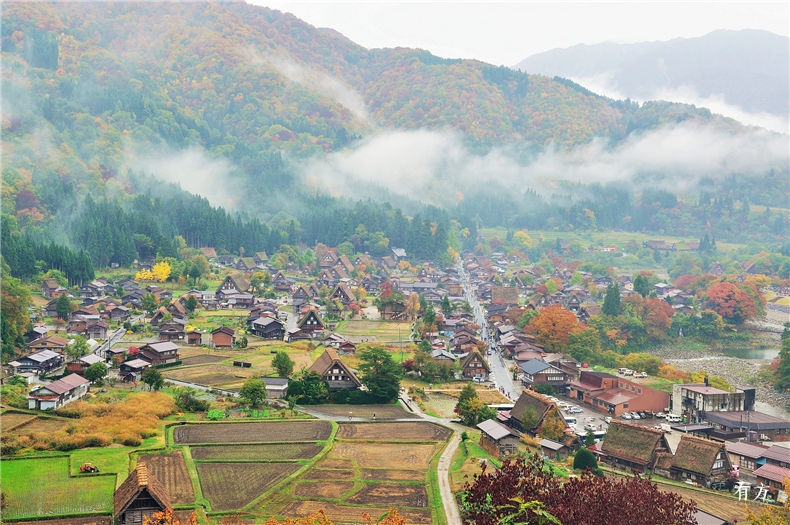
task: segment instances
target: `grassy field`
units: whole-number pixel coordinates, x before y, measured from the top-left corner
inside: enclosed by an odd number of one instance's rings
[[[363,339],[370,341],[377,341],[397,344],[401,342],[406,346],[410,343],[409,339],[411,332],[411,323],[407,322],[376,321],[368,320],[352,320],[338,323],[336,330],[338,334],[357,342]]]
[[[116,479],[115,474],[103,475],[80,475],[76,477],[69,477],[69,458],[63,456],[32,459],[4,459],[0,467],[0,476],[2,477],[5,508],[3,514],[4,519],[13,519],[51,515],[61,515],[111,512]]]

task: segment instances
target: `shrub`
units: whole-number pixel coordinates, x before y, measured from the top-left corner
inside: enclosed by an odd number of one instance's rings
[[[212,420],[217,420],[224,419],[225,417],[225,413],[223,410],[219,409],[212,409],[207,412],[206,417],[207,419]]]
[[[594,469],[598,469],[597,461],[593,453],[589,449],[585,448],[581,448],[576,452],[573,463],[573,468],[576,470],[586,470],[587,468]]]

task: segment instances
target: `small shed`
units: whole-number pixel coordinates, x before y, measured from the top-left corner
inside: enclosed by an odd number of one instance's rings
[[[519,436],[510,428],[492,419],[478,423],[477,428],[481,429],[480,446],[494,457],[508,456],[518,452]]]
[[[569,456],[571,451],[565,444],[545,438],[539,441],[542,455],[550,459],[559,461],[564,460]]]
[[[142,523],[145,517],[151,518],[152,514],[162,511],[170,507],[170,496],[165,486],[157,479],[150,474],[145,464],[140,462],[123,483],[119,486],[114,495],[114,514],[115,522],[119,525],[138,525]]]
[[[276,377],[263,377],[262,379],[266,385],[267,399],[281,399],[285,398],[287,391],[289,380],[288,378]]]

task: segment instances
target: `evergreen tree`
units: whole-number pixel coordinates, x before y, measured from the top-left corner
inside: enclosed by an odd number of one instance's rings
[[[602,313],[606,315],[615,316],[621,314],[621,302],[619,286],[615,285],[608,285],[602,309]]]
[[[360,380],[367,388],[370,395],[375,402],[382,403],[388,403],[397,399],[400,391],[400,382],[403,372],[402,366],[393,360],[391,354],[381,347],[373,347],[360,353],[360,363],[358,368],[361,373]]]

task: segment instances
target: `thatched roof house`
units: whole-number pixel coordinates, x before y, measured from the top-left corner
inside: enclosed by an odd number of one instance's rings
[[[114,495],[114,515],[116,522],[120,525],[139,525],[145,516],[151,517],[153,513],[162,511],[171,506],[169,493],[164,485],[149,473],[145,463],[140,462],[123,483],[119,486]]]
[[[662,454],[656,465],[656,471],[674,479],[682,481],[690,481],[699,485],[705,485],[712,480],[723,480],[731,469],[731,464],[724,443],[693,436],[689,434],[683,434],[674,454]]]
[[[640,472],[644,472],[653,468],[660,452],[669,452],[668,445],[664,437],[664,431],[619,421],[612,421],[609,426],[601,448],[605,461],[616,467]]]

